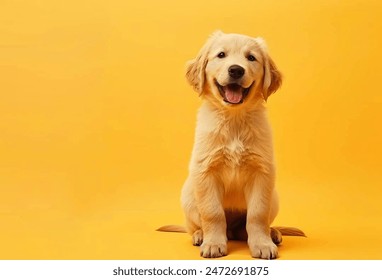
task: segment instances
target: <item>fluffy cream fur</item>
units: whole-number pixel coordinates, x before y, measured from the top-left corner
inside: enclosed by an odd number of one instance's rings
[[[189,173],[182,190],[181,200],[186,219],[186,229],[192,236],[194,245],[201,245],[201,257],[219,257],[227,254],[227,238],[238,239],[247,239],[252,257],[269,259],[278,257],[277,245],[281,242],[281,232],[288,232],[285,228],[281,231],[276,228],[271,229],[270,225],[278,213],[278,198],[275,186],[275,168],[271,130],[266,111],[266,99],[281,86],[281,75],[268,53],[263,39],[249,37],[244,35],[215,32],[207,41],[195,59],[188,63],[186,78],[204,100],[198,113],[194,145],[189,168]],[[233,103],[228,102],[228,86],[235,84],[232,90],[242,98],[241,102]],[[233,65],[241,67],[243,75],[237,78],[230,74],[230,69]],[[164,227],[159,230],[180,231],[184,229],[175,226],[171,228]],[[289,233],[303,235],[301,231],[289,228]]]

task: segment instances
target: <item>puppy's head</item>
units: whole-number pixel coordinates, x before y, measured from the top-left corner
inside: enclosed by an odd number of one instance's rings
[[[186,77],[188,81],[199,94],[211,100],[215,103],[225,106],[239,106],[240,104],[249,103],[259,96],[267,100],[268,96],[277,90],[281,84],[281,75],[276,66],[268,54],[264,40],[260,38],[252,38],[244,35],[234,34],[225,34],[219,31],[212,34],[200,51],[196,58],[190,61],[187,66]]]

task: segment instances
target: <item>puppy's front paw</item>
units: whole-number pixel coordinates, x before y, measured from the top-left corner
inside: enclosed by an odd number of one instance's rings
[[[251,251],[251,256],[255,258],[270,259],[274,259],[278,257],[278,251],[277,247],[272,241],[270,238],[268,238],[264,240],[259,240],[252,242],[249,243],[250,253]]]
[[[216,258],[221,257],[227,255],[227,244],[223,244],[223,243],[220,244],[204,243],[201,246],[200,255],[205,258]]]

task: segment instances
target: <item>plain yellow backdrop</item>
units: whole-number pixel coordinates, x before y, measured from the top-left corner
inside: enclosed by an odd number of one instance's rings
[[[183,224],[183,216],[179,201],[180,189],[185,178],[192,145],[196,112],[201,102],[184,79],[184,62],[194,57],[210,33],[217,30],[264,37],[268,44],[271,55],[284,75],[283,87],[267,101],[273,130],[278,173],[277,182],[281,200],[281,212],[274,224],[301,227],[309,238],[286,237],[280,249],[280,259],[382,259],[382,163],[382,109],[381,81],[382,77],[382,1],[340,0],[301,1],[295,0],[262,1],[246,0],[241,1],[111,0],[51,1],[47,0],[25,1],[1,0],[0,9],[0,259],[199,259],[198,248],[192,246],[189,235],[155,232],[156,227],[166,224]],[[229,242],[229,259],[250,259],[249,250],[244,242]]]

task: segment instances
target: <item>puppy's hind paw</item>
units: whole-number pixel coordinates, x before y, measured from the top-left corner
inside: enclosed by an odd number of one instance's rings
[[[200,246],[203,242],[203,232],[200,228],[199,230],[197,230],[193,233],[192,238],[192,242],[194,246]]]
[[[273,242],[277,245],[280,245],[282,242],[282,235],[280,231],[274,228],[271,228],[271,238]]]

